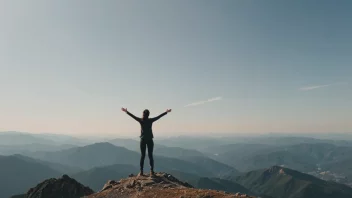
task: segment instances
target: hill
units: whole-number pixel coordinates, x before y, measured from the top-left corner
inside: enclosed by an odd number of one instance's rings
[[[154,154],[160,156],[175,158],[196,164],[207,170],[212,173],[213,173],[213,176],[217,177],[221,177],[231,175],[236,175],[236,176],[240,174],[240,172],[234,168],[230,166],[210,158],[206,156],[201,152],[196,150],[191,149],[187,149],[176,147],[162,147],[164,148],[159,148],[155,149]]]
[[[220,145],[209,147],[200,150],[208,155],[207,156],[219,162],[230,165],[230,166],[234,167],[240,171],[247,171],[255,169],[258,169],[258,167],[254,166],[253,167],[247,166],[252,163],[251,157],[252,158],[258,155],[264,155],[279,149],[275,146],[263,144],[240,143],[235,143],[237,144],[232,144]],[[274,164],[269,164],[272,165]],[[266,167],[268,166],[263,166]]]
[[[241,185],[237,183],[222,179],[216,178],[206,178],[204,177],[199,179],[195,185],[197,188],[206,189],[220,190],[234,193],[239,192],[248,194],[252,194],[250,191]]]
[[[25,156],[17,154],[13,155],[13,156],[17,157],[17,158],[28,162],[37,163],[41,164],[50,168],[62,174],[71,174],[81,172],[82,170],[81,168],[73,167],[74,166],[63,165],[59,163],[55,163],[44,161],[43,160],[35,159]]]
[[[96,143],[81,147],[77,147],[55,152],[46,152],[34,153],[33,157],[46,161],[63,164],[84,169],[90,169],[95,167],[104,166],[115,164],[137,164],[139,157],[138,153],[134,152],[122,147],[118,147],[113,145],[109,143]]]
[[[321,180],[315,177],[290,169],[277,166],[273,166],[272,168],[259,170],[249,172],[241,176],[237,177],[236,182],[237,182],[255,193],[268,195],[277,198],[310,198],[314,197],[325,198],[329,198],[333,197],[340,198],[347,198],[352,197],[352,189],[342,184]]]
[[[26,192],[29,188],[45,179],[59,176],[60,174],[59,172],[45,165],[38,163],[34,161],[24,160],[16,156],[0,156],[0,176],[1,174],[0,181],[0,197],[6,198],[18,194]]]
[[[140,146],[139,141],[133,139],[123,138],[114,138],[116,139],[109,140],[108,143],[110,143],[116,146],[128,148],[127,149],[134,151],[138,151],[137,152],[140,150]],[[155,146],[156,148],[156,145]]]
[[[156,147],[154,151],[155,155],[163,156],[175,158],[189,157],[200,156],[204,156],[204,154],[196,150],[190,149],[186,149],[178,147],[169,147],[163,146],[165,147]]]
[[[126,177],[131,173],[137,173],[140,169],[136,167],[131,165],[120,164],[116,164],[114,165],[102,167],[98,167],[72,175],[72,177],[81,183],[90,187],[95,191],[99,191],[102,188],[104,183],[108,180],[112,178],[118,180]]]
[[[185,156],[179,158],[182,159],[186,161],[194,163],[200,166],[213,173],[213,176],[221,178],[231,176],[237,176],[241,174],[238,170],[230,166],[204,156]]]

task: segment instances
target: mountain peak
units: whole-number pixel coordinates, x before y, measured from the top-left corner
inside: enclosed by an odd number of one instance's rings
[[[88,198],[101,198],[108,197],[112,198],[123,197],[143,197],[147,198],[158,197],[163,197],[167,198],[176,197],[181,197],[185,198],[192,197],[200,197],[204,198],[208,197],[219,198],[229,198],[246,197],[250,198],[250,196],[241,193],[231,194],[224,192],[213,190],[198,189],[194,188],[189,184],[185,182],[180,181],[173,176],[167,173],[156,173],[156,175],[152,177],[144,176],[137,176],[131,175],[127,178],[116,181],[110,180],[106,183],[101,191],[95,194],[88,196]]]
[[[84,149],[88,148],[91,149],[117,149],[128,150],[125,147],[117,146],[109,142],[98,142],[93,144],[92,144],[81,147],[79,147],[77,148]]]
[[[96,143],[94,143],[83,147],[116,147],[114,145],[108,142],[98,142]]]
[[[284,168],[280,166],[275,166],[277,165],[273,166],[267,169],[263,172],[265,176],[266,175],[272,175],[278,173],[280,173],[284,171]]]
[[[88,187],[84,186],[73,179],[66,175],[63,175],[61,178],[57,179],[54,178],[48,179],[42,182],[35,187],[30,189],[27,193],[26,197],[29,198],[48,198],[46,197],[55,198],[63,198],[61,197],[70,198],[77,198],[89,195],[95,192]]]

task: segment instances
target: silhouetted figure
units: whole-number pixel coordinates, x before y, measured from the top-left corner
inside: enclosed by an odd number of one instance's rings
[[[146,147],[148,147],[148,154],[151,170],[150,172],[151,176],[154,176],[154,167],[153,152],[154,144],[153,139],[152,124],[163,116],[172,111],[170,110],[172,109],[167,109],[166,112],[165,112],[154,118],[149,118],[149,114],[150,114],[149,110],[147,109],[143,111],[143,117],[141,118],[137,117],[131,113],[127,111],[127,108],[122,108],[122,111],[124,111],[138,122],[139,122],[141,126],[140,145],[141,154],[140,163],[140,171],[139,175],[143,175],[144,159],[145,159]]]

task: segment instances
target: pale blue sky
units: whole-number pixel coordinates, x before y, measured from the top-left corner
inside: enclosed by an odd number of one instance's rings
[[[62,133],[76,135],[111,135],[138,136],[139,126],[119,110],[123,105],[138,116],[146,108],[150,109],[153,117],[171,107],[173,112],[156,124],[154,130],[156,135],[201,134],[234,134],[280,132],[284,133],[305,132],[352,132],[352,65],[352,2],[347,0],[334,1],[330,0],[264,1],[249,0],[235,1],[185,1],[113,1],[73,0],[49,1],[42,0],[26,1],[0,1],[0,89],[1,93],[0,114],[0,130],[11,130]]]

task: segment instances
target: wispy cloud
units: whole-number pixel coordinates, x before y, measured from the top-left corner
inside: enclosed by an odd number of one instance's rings
[[[183,107],[188,107],[202,105],[206,103],[217,101],[222,100],[222,97],[213,97],[215,98],[211,98],[207,100],[194,102],[186,105]]]
[[[302,87],[298,90],[304,91],[308,91],[321,88],[327,87],[335,85],[347,84],[345,83],[331,83],[333,84],[318,85],[310,86]]]
[[[328,84],[326,85],[321,85],[309,86],[300,88],[301,91],[307,91],[315,89],[317,89],[330,86],[333,84]]]

